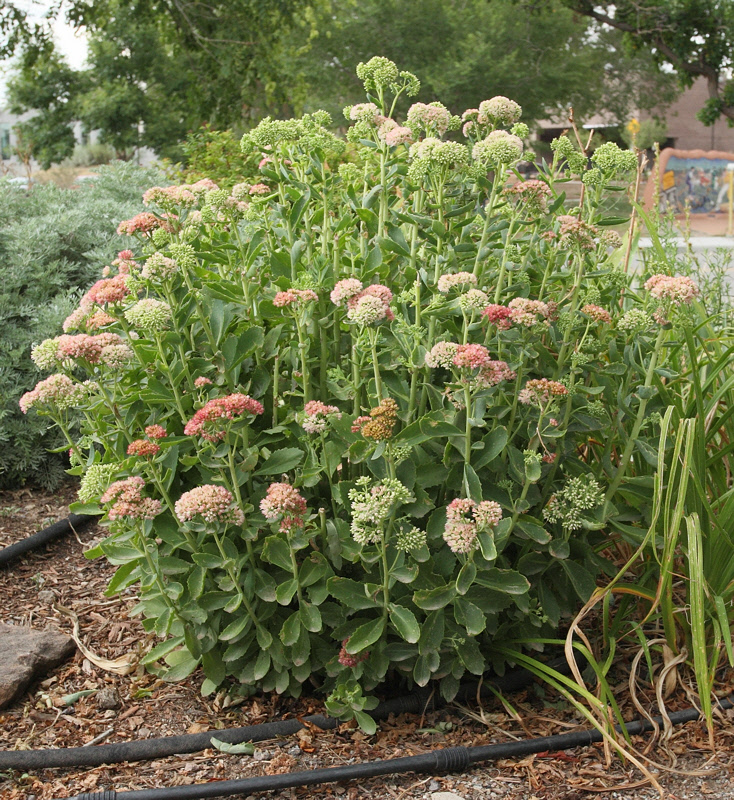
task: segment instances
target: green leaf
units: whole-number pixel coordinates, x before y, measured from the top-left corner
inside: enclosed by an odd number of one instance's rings
[[[349,638],[346,647],[347,654],[357,654],[379,640],[384,631],[385,625],[385,619],[383,616],[359,626],[352,634]]]
[[[467,495],[477,503],[482,502],[483,498],[481,483],[475,471],[470,464],[464,463],[464,484]]]
[[[390,604],[389,610],[390,620],[402,638],[409,643],[417,643],[420,637],[420,628],[414,614],[408,609],[402,606],[394,604]]]
[[[360,610],[378,607],[377,602],[366,595],[363,584],[348,578],[336,577],[332,577],[327,582],[328,592],[345,606],[354,610]]]
[[[288,605],[291,601],[296,593],[298,588],[298,583],[294,578],[289,580],[277,586],[276,591],[276,600],[281,605]]]
[[[428,590],[419,590],[414,593],[413,598],[415,605],[424,610],[431,611],[437,610],[444,607],[453,600],[456,594],[456,588],[451,584]]]
[[[566,573],[574,589],[581,600],[585,602],[589,598],[596,587],[596,583],[592,574],[582,566],[571,560],[561,560],[559,562]]]
[[[285,646],[292,646],[297,642],[300,635],[302,625],[299,612],[295,612],[289,616],[283,624],[279,635],[280,639]]]
[[[522,531],[527,537],[540,544],[546,544],[552,540],[551,534],[536,521],[521,515],[518,519],[516,524],[518,530]]]
[[[270,563],[275,565],[292,574],[293,570],[290,548],[284,540],[274,535],[266,537],[262,552],[262,558]]]
[[[506,445],[508,440],[507,430],[500,426],[483,438],[484,448],[479,453],[476,459],[473,459],[473,466],[477,471],[488,464],[502,452]]]
[[[467,561],[462,567],[457,577],[456,584],[456,590],[459,595],[465,595],[475,580],[477,573],[477,569],[473,562],[474,561]]]
[[[213,747],[217,750],[224,753],[238,755],[253,755],[255,751],[255,746],[253,742],[248,742],[236,744],[223,741],[211,736],[210,742]]]
[[[468,634],[475,636],[482,632],[486,626],[486,615],[474,604],[461,596],[455,599],[454,608],[454,615],[456,622],[466,628]]]
[[[151,649],[140,661],[141,664],[146,665],[153,663],[157,660],[165,656],[179,646],[184,642],[184,636],[179,636],[160,643]]]
[[[271,475],[287,472],[300,464],[304,456],[304,452],[298,448],[282,448],[284,449],[275,450],[263,465],[253,474],[257,476]]]
[[[224,641],[230,641],[234,640],[243,632],[250,622],[250,618],[245,614],[232,621],[219,635],[219,638]]]
[[[360,728],[368,735],[372,735],[376,732],[377,728],[375,720],[363,711],[356,709],[353,711],[355,720],[356,720]]]
[[[521,595],[526,594],[530,587],[529,581],[523,575],[513,570],[501,570],[497,568],[493,568],[479,573],[476,582],[486,588],[512,595]]]
[[[303,601],[300,606],[300,618],[305,629],[313,633],[318,633],[322,630],[323,624],[321,614],[317,606]]]
[[[487,531],[483,531],[478,534],[477,538],[479,545],[480,551],[484,559],[488,561],[495,561],[497,557],[497,551],[493,534]]]

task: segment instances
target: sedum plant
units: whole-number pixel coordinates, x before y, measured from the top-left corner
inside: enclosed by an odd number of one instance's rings
[[[328,115],[319,112],[294,120],[264,120],[242,140],[243,152],[261,159],[262,182],[223,190],[211,181],[146,191],[148,210],[119,226],[132,240],[65,323],[65,334],[41,343],[32,354],[39,368],[55,373],[22,399],[24,409],[46,414],[66,433],[84,510],[102,513],[111,533],[92,553],[119,565],[108,592],[137,586],[144,626],[162,640],[143,660],[172,681],[203,667],[206,693],[230,679],[243,687],[298,695],[305,685],[325,692],[330,712],[371,729],[372,690],[393,675],[422,686],[437,678],[444,698],[453,698],[464,675],[504,669],[498,642],[542,640],[592,592],[611,534],[640,519],[635,473],[655,455],[659,432],[657,386],[666,369],[666,345],[675,338],[697,289],[690,279],[657,274],[635,290],[623,270],[617,219],[604,215],[609,193],[636,165],[635,155],[604,144],[590,160],[567,136],[554,141],[554,160],[529,181],[517,172],[528,134],[516,102],[497,96],[456,118],[441,103],[415,103],[402,123],[392,117],[398,97],[418,92],[417,78],[378,57],[358,67],[367,101],[344,110],[351,123],[345,142],[330,132]],[[581,178],[582,196],[571,206],[564,190],[570,178]],[[71,415],[81,415],[81,437],[70,436]]]

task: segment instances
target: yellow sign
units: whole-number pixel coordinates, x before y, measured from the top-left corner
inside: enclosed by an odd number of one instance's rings
[[[634,117],[626,126],[628,131],[633,135],[638,134],[641,128],[639,121]]]
[[[662,179],[662,190],[666,191],[673,188],[675,185],[675,174],[673,170],[668,170],[663,174]]]

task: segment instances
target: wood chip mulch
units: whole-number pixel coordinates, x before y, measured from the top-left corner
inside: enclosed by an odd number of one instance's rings
[[[565,732],[587,726],[575,713],[542,688],[530,688],[509,698],[522,719],[517,722],[498,705],[450,707],[421,715],[401,715],[382,723],[376,735],[370,738],[348,724],[329,732],[304,730],[288,738],[259,743],[253,756],[225,754],[214,749],[159,760],[86,769],[46,769],[32,774],[0,773],[0,796],[5,800],[61,800],[85,792],[113,788],[120,791],[192,784],[312,769],[419,754],[440,747],[480,745]],[[140,668],[124,677],[99,669],[78,651],[74,657],[32,686],[20,700],[0,711],[0,749],[11,750],[74,747],[97,741],[110,743],[187,733],[201,733],[299,715],[324,712],[318,699],[291,700],[272,695],[232,701],[224,694],[202,698],[199,692],[202,678],[198,672],[180,684],[167,684]],[[104,590],[115,569],[103,560],[87,561],[82,553],[104,534],[96,525],[68,535],[0,569],[0,622],[37,628],[53,627],[70,634],[73,623],[54,606],[66,607],[78,616],[82,640],[95,655],[109,659],[147,652],[154,642],[129,612],[136,602],[134,588],[115,598],[105,597]],[[464,800],[580,800],[596,796],[618,800],[648,800],[659,796],[630,764],[613,757],[607,764],[603,748],[599,745],[572,751],[544,754],[474,768],[462,775],[436,776],[410,774],[252,795],[243,800],[339,797],[345,800],[430,800],[435,793],[451,792]],[[729,711],[717,723],[716,752],[711,753],[703,726],[693,722],[676,729],[665,749],[656,748],[649,757],[685,772],[705,770],[705,775],[662,773],[659,778],[670,800],[697,800],[702,796],[734,800],[734,716]],[[55,493],[26,490],[0,493],[0,548],[10,544],[68,515],[68,505],[75,497],[75,486],[69,485]],[[97,701],[103,696],[120,698],[118,708],[104,710]],[[65,707],[61,699],[86,689],[94,692]],[[645,748],[646,738],[636,736],[638,751]]]

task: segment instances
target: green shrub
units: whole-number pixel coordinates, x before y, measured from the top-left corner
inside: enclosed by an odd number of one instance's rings
[[[611,529],[633,527],[645,514],[645,488],[634,483],[655,456],[659,432],[658,384],[666,368],[666,346],[678,336],[697,288],[690,279],[658,275],[638,289],[621,269],[621,241],[603,211],[606,188],[637,165],[635,155],[606,143],[588,160],[565,136],[554,142],[554,160],[535,181],[514,181],[526,134],[517,104],[498,96],[465,113],[463,143],[442,138],[463,123],[439,104],[414,104],[403,127],[387,118],[395,93],[413,94],[418,80],[382,58],[359,67],[371,102],[347,108],[355,163],[339,164],[346,145],[330,133],[323,112],[288,121],[265,120],[242,140],[245,154],[267,155],[261,183],[222,190],[206,182],[145,193],[152,209],[120,226],[138,239],[140,253],[93,287],[72,319],[80,333],[47,341],[34,351],[35,362],[55,373],[22,400],[68,430],[74,406],[85,416],[75,448],[85,510],[103,512],[112,534],[89,556],[104,554],[119,567],[109,592],[138,584],[143,625],[164,640],[144,660],[172,681],[203,665],[207,693],[230,677],[245,687],[298,694],[307,681],[329,694],[328,710],[371,727],[369,693],[391,673],[421,685],[438,678],[442,695],[452,699],[463,675],[505,666],[499,642],[539,642],[593,592]],[[577,208],[565,208],[564,182],[581,174],[585,191]]]
[[[100,261],[109,263],[124,242],[115,232],[115,221],[142,208],[140,194],[145,187],[162,178],[159,172],[119,163],[113,166],[101,168],[95,180],[76,190],[60,189],[54,185],[34,186],[29,193],[0,180],[0,337],[3,345],[0,361],[0,488],[15,488],[28,480],[52,489],[64,478],[65,457],[47,452],[61,444],[58,432],[50,430],[47,422],[39,417],[26,418],[19,412],[18,401],[21,395],[35,384],[39,375],[29,359],[32,345],[57,332],[62,321],[77,304],[82,290],[89,285],[98,271]]]

